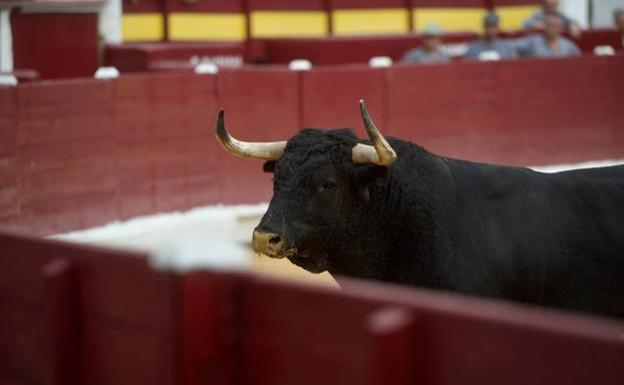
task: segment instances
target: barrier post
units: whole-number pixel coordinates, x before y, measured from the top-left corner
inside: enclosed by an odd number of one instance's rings
[[[51,385],[68,385],[77,384],[78,374],[80,370],[78,350],[78,316],[77,307],[75,270],[70,261],[64,258],[59,258],[53,260],[44,266],[42,270],[45,288],[45,317],[46,327],[48,363],[47,383]]]
[[[401,385],[414,383],[411,373],[414,356],[411,351],[413,327],[415,323],[415,319],[407,309],[398,307],[388,307],[375,311],[366,318],[366,326],[373,338],[373,354],[371,366],[370,385]]]

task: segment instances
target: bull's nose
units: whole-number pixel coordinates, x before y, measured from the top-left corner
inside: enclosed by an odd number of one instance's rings
[[[282,258],[285,256],[280,253],[282,247],[282,238],[279,234],[259,231],[258,229],[253,232],[252,246],[255,252],[276,258]]]

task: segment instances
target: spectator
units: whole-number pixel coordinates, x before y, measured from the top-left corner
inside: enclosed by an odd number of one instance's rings
[[[483,58],[483,56],[496,57],[499,59],[509,59],[516,56],[511,44],[499,38],[499,16],[493,12],[487,14],[484,18],[483,22],[484,28],[484,33],[482,38],[472,43],[464,57],[473,60]]]
[[[572,41],[561,35],[563,27],[560,16],[555,13],[547,13],[544,17],[544,30],[542,34],[532,35],[517,41],[516,46],[517,51],[520,56],[539,57],[552,57],[581,56],[581,51]]]
[[[402,61],[408,63],[440,63],[449,62],[449,57],[440,51],[442,31],[438,25],[433,24],[425,27],[422,33],[423,39],[422,47],[409,50],[403,57]]]
[[[566,16],[558,10],[559,4],[559,0],[542,0],[542,9],[537,11],[528,19],[524,23],[524,29],[532,29],[543,30],[545,27],[545,18],[546,14],[557,14],[565,30],[574,38],[578,38],[581,33],[580,27],[577,23]]]
[[[620,8],[615,10],[613,16],[614,14],[614,23],[616,27],[616,28],[619,32],[620,33],[622,46],[619,48],[624,48],[624,8]]]

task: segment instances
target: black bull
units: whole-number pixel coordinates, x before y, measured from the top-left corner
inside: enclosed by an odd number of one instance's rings
[[[225,129],[222,110],[217,120],[217,139],[230,151],[240,156],[267,159],[263,170],[274,173],[274,194],[268,209],[253,235],[253,247],[257,252],[276,258],[286,257],[293,263],[311,272],[329,271],[333,275],[342,275],[487,296],[624,318],[624,166],[589,169],[546,174],[523,168],[483,164],[437,156],[412,143],[390,137],[385,142],[374,126],[361,102],[362,113],[371,142],[359,141],[350,130],[304,129],[285,142],[259,143],[238,142]]]

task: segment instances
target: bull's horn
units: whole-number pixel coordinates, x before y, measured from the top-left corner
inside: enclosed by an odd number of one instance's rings
[[[226,150],[235,155],[241,157],[269,160],[277,160],[283,153],[286,145],[286,141],[268,142],[245,142],[237,140],[231,136],[225,126],[224,117],[224,110],[220,109],[218,113],[215,125],[215,135],[217,140]]]
[[[378,165],[387,166],[394,162],[397,156],[395,152],[376,127],[367,110],[364,101],[360,99],[359,104],[362,117],[367,133],[372,145],[358,144],[352,149],[352,160],[356,163],[373,163]]]

